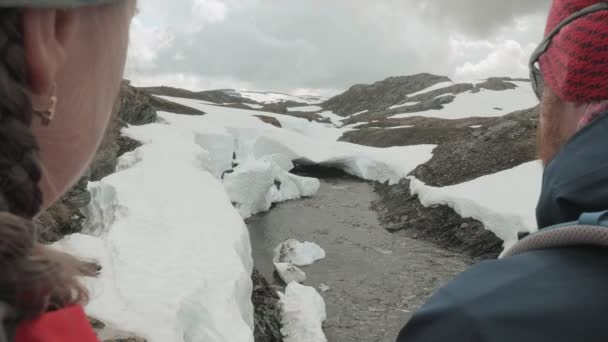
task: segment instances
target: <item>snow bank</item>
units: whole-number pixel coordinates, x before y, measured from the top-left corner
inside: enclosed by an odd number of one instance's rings
[[[269,210],[272,204],[314,195],[320,189],[320,183],[318,179],[297,176],[289,173],[293,166],[292,162],[279,155],[271,155],[257,160],[249,160],[241,164],[231,172],[224,175],[224,185],[228,196],[243,218],[247,218],[258,213]]]
[[[315,243],[307,242],[302,243],[294,239],[290,239],[276,247],[273,261],[276,263],[289,263],[298,266],[308,266],[319,260],[324,259],[326,255],[325,251]]]
[[[59,243],[59,247],[84,257],[100,260],[103,266],[101,278],[87,281],[92,297],[87,309],[88,313],[112,325],[148,338],[150,342],[180,341],[253,341],[253,311],[250,298],[252,287],[250,278],[252,263],[248,232],[242,219],[232,206],[222,184],[209,169],[218,171],[219,167],[209,167],[211,154],[229,154],[230,139],[223,139],[226,130],[210,127],[190,127],[189,131],[178,125],[164,124],[153,124],[125,129],[126,135],[143,142],[142,147],[120,158],[120,171],[89,186],[93,197],[89,208],[88,229]],[[212,153],[201,146],[216,140],[200,138],[211,131],[221,146]]]
[[[251,159],[257,160],[267,155],[282,154],[297,163],[322,165],[341,169],[350,174],[366,180],[372,180],[394,184],[406,176],[419,165],[431,159],[435,145],[423,145],[385,148],[376,148],[335,141],[350,128],[339,128],[329,124],[323,124],[289,116],[255,111],[205,105],[189,99],[162,97],[175,102],[202,110],[208,114],[201,117],[183,117],[178,120],[184,123],[189,122],[186,126],[207,125],[222,127],[235,138],[235,150],[239,163]],[[265,124],[254,116],[262,114],[277,118],[284,128],[279,128]],[[160,117],[170,122],[176,122],[176,114],[159,113]]]
[[[341,169],[350,174],[363,179],[395,184],[405,177],[419,165],[424,163],[431,159],[435,145],[423,145],[383,148],[374,148],[343,142],[336,142],[329,146],[322,142],[294,137],[288,139],[280,134],[272,135],[268,134],[257,139],[254,145],[254,154],[259,157],[268,154],[282,154],[299,163],[310,165],[319,165]]]
[[[301,106],[299,107],[291,107],[286,109],[290,112],[317,112],[323,110],[323,108],[319,106]]]
[[[535,161],[521,165],[512,169],[486,176],[461,184],[439,188],[428,186],[413,177],[411,179],[411,191],[413,195],[418,195],[422,204],[426,206],[439,205],[447,205],[454,209],[460,216],[474,218],[482,222],[486,228],[494,233],[505,242],[503,246],[507,249],[517,242],[519,232],[535,232],[537,229],[535,217],[535,209],[539,197],[542,178],[542,167],[540,163]]]
[[[519,87],[507,90],[497,91],[482,89],[476,93],[470,91],[456,95],[455,100],[445,105],[444,109],[394,115],[389,118],[406,118],[412,116],[422,116],[449,119],[458,119],[472,117],[491,117],[502,116],[520,110],[531,108],[538,105],[538,101],[531,88],[529,82],[513,82]]]
[[[325,302],[315,288],[301,285],[295,282],[291,282],[286,289],[285,294],[279,293],[282,312],[282,327],[281,331],[284,337],[284,342],[328,342],[322,329],[322,324],[326,317],[326,313]]]

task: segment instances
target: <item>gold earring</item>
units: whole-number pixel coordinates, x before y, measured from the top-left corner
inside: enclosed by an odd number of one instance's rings
[[[51,92],[51,96],[49,98],[49,104],[47,108],[43,110],[34,109],[34,113],[39,116],[44,126],[48,126],[53,120],[55,116],[58,99],[56,95],[56,91],[57,85],[53,84]]]

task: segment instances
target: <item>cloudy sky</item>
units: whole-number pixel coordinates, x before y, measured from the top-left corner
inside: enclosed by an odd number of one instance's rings
[[[141,0],[140,12],[133,25],[127,75],[137,85],[170,85],[196,90],[227,88],[278,91],[290,93],[331,95],[340,92],[357,83],[369,83],[391,76],[428,72],[449,76],[456,80],[469,80],[495,76],[527,77],[527,59],[542,37],[550,0],[244,0]]]

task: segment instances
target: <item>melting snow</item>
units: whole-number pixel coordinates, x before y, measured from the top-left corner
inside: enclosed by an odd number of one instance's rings
[[[281,331],[284,337],[284,342],[328,342],[322,330],[322,324],[326,318],[326,313],[325,302],[315,288],[301,285],[295,282],[293,282],[288,285],[284,294],[279,293],[282,316],[282,327]]]
[[[99,279],[88,280],[91,296],[88,313],[110,324],[146,337],[150,342],[239,341],[252,341],[253,321],[251,297],[252,286],[250,277],[252,264],[249,236],[243,220],[232,206],[221,182],[210,170],[210,153],[196,137],[213,131],[210,126],[193,126],[188,129],[170,124],[151,124],[125,129],[126,135],[145,143],[142,147],[121,157],[119,172],[89,185],[93,199],[87,212],[89,228],[82,234],[76,234],[59,243],[60,247],[85,257],[99,260],[104,267]],[[218,127],[214,133],[219,137],[227,133]],[[221,139],[216,142],[221,145],[229,143]],[[216,148],[230,154],[229,149]]]
[[[277,272],[285,284],[289,284],[293,282],[302,283],[307,279],[305,272],[304,272],[296,266],[290,263],[276,263],[275,261],[274,265]]]
[[[317,112],[323,110],[323,108],[319,106],[301,106],[299,107],[292,107],[288,108],[288,111],[291,112]]]
[[[253,104],[244,103],[244,105],[249,107],[253,109],[261,109],[265,107],[263,105]]]
[[[307,242],[302,243],[294,239],[290,239],[276,247],[273,261],[276,263],[290,263],[299,266],[308,266],[319,260],[324,259],[326,255],[323,249],[315,243]]]
[[[277,114],[262,113],[276,118],[282,123],[283,129],[262,123],[256,116],[262,112],[206,105],[187,99],[164,97],[169,100],[205,111],[207,115],[195,117],[180,116],[179,120],[188,126],[195,125],[205,125],[220,126],[231,133],[236,141],[236,153],[239,160],[252,157],[256,159],[267,155],[281,154],[293,161],[305,164],[313,164],[339,168],[352,175],[368,180],[372,180],[394,184],[406,176],[414,169],[432,158],[432,152],[437,145],[423,145],[377,148],[336,141],[348,128],[337,128],[330,124],[322,124],[304,119]],[[160,117],[170,116],[164,113]]]
[[[504,241],[504,247],[507,249],[517,242],[519,232],[535,232],[537,228],[535,216],[535,208],[539,197],[542,178],[542,167],[540,162],[534,161],[519,166],[512,169],[489,175],[461,184],[439,188],[428,186],[411,176],[411,191],[413,195],[418,195],[422,204],[426,206],[439,205],[447,205],[451,207],[462,217],[472,217],[482,222],[487,229],[493,232]]]
[[[431,159],[434,145],[381,148],[374,148],[336,141],[347,129],[284,115],[210,105],[196,100],[162,97],[207,112],[205,116],[186,116],[159,112],[159,123],[123,129],[123,134],[142,142],[143,146],[120,157],[116,174],[89,185],[93,199],[86,211],[88,229],[59,243],[59,247],[84,257],[100,260],[104,268],[100,278],[87,281],[93,295],[87,311],[110,324],[146,337],[150,342],[253,341],[253,310],[251,302],[251,279],[252,263],[249,236],[243,218],[268,208],[270,203],[312,195],[318,190],[319,180],[292,175],[293,162],[336,167],[364,179],[396,183],[419,165]],[[316,290],[291,283],[282,299],[285,341],[325,341],[321,328],[325,315],[325,305]],[[325,256],[322,249],[306,243],[294,245],[301,251],[290,256],[289,261],[299,264],[308,264]],[[255,116],[261,114],[276,117],[284,128],[278,128],[264,123]],[[279,99],[284,95],[247,93],[261,102]]]

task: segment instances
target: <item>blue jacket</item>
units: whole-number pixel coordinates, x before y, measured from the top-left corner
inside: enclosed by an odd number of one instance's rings
[[[440,342],[444,341],[465,342],[533,342],[608,341],[608,249],[594,246],[585,246],[533,251],[505,259],[483,262],[460,276],[436,293],[405,327],[398,338],[398,342]],[[591,124],[576,134],[545,169],[542,192],[536,212],[540,229],[553,225],[577,220],[582,213],[608,210],[608,115]]]

